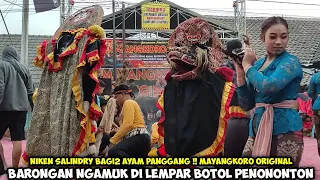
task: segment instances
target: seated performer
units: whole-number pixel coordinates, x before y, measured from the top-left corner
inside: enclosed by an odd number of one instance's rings
[[[140,107],[137,102],[133,100],[134,95],[129,87],[125,85],[120,85],[114,88],[114,94],[117,104],[122,107],[122,117],[119,129],[114,136],[110,139],[110,143],[109,148],[108,157],[143,157],[147,156],[147,155],[150,150],[150,137],[147,131],[144,119]]]
[[[193,156],[197,157],[208,156],[220,156],[223,150],[225,133],[227,124],[227,120],[230,116],[229,108],[232,104],[232,100],[234,96],[235,88],[234,84],[232,83],[233,71],[226,67],[219,67],[222,63],[224,55],[222,51],[221,43],[210,25],[204,20],[197,18],[192,18],[185,21],[178,26],[172,34],[169,41],[169,48],[168,59],[172,69],[166,76],[167,84],[162,95],[159,99],[158,104],[159,109],[164,113],[158,123],[159,129],[159,134],[164,137],[164,144],[158,150],[158,155],[163,156],[188,157]]]
[[[245,111],[256,107],[254,114],[249,127],[249,137],[243,152],[244,156],[254,157],[269,156],[278,156],[293,157],[295,167],[299,165],[303,149],[302,120],[297,111],[298,105],[296,100],[298,96],[298,91],[303,74],[301,65],[298,58],[289,53],[285,50],[288,44],[288,25],[285,19],[281,17],[270,17],[264,21],[261,30],[261,38],[265,44],[267,55],[257,61],[256,56],[252,48],[248,47],[245,50],[245,54],[242,63],[242,67],[236,65],[239,101]]]

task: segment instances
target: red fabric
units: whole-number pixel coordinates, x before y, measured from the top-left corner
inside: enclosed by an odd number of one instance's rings
[[[94,133],[96,132],[96,128],[93,124],[91,127],[91,132]]]
[[[80,150],[81,146],[84,142],[84,140],[86,132],[84,127],[81,127],[80,136],[78,140],[77,144],[76,144],[72,154],[72,156],[76,156],[76,153]],[[86,116],[82,115],[80,123],[82,120],[83,122],[84,117]],[[87,123],[89,123],[88,121]]]
[[[29,156],[27,154],[26,149],[22,155],[22,159],[27,163],[29,163]]]
[[[234,71],[231,69],[227,67],[220,67],[216,72],[220,75],[227,81],[231,82],[233,81]]]
[[[302,112],[307,114],[310,118],[311,117],[313,116],[312,105],[312,101],[311,97],[308,101],[305,101],[299,98],[297,98],[298,106],[299,104],[298,110]]]
[[[303,128],[305,128],[309,130],[313,130],[312,129],[313,124],[312,121],[304,121],[303,124]]]
[[[166,74],[165,79],[167,83],[171,78],[172,72],[172,71],[170,71]]]
[[[165,145],[164,144],[162,145],[158,148],[158,152],[160,157],[166,157],[167,156],[165,148]]]

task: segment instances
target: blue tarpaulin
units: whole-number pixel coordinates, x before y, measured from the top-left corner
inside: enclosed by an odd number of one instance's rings
[[[27,114],[25,126],[24,129],[26,133],[29,126],[31,118],[32,113],[30,112],[27,113]]]

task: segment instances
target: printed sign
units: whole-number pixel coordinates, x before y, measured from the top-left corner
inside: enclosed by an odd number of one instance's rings
[[[141,7],[142,29],[146,29],[161,30],[170,29],[170,5],[164,3],[158,2],[150,2],[152,3],[147,3],[142,5]]]

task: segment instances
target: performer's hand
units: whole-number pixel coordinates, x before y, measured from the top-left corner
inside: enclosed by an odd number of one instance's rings
[[[118,131],[118,128],[113,128],[110,133],[111,134],[115,133],[114,134]]]
[[[248,45],[245,49],[245,54],[243,58],[242,65],[244,69],[247,65],[253,65],[256,60],[257,60],[255,51],[249,46]]]
[[[239,78],[245,77],[245,73],[243,68],[242,67],[242,66],[235,62],[232,63],[234,64],[238,79]]]
[[[240,87],[244,85],[245,84],[246,84],[245,74],[244,70],[241,65],[237,64],[239,63],[234,62],[235,70],[236,68],[237,78],[237,86]]]
[[[114,122],[113,121],[112,128],[119,128],[117,124]]]
[[[104,131],[104,127],[102,126],[98,128],[97,133],[103,132]]]

